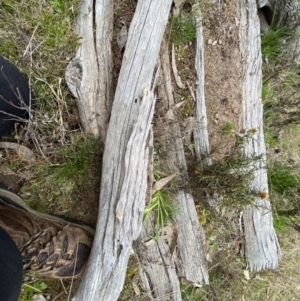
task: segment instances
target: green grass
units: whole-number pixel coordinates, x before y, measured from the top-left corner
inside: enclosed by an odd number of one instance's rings
[[[292,32],[291,28],[290,28],[286,26],[283,27],[279,25],[271,25],[267,33],[263,34],[261,40],[262,54],[265,60],[274,64],[277,63],[282,58],[284,46],[286,41],[286,39],[288,39],[292,36],[293,32]]]
[[[22,191],[24,197],[32,206],[41,211],[46,211],[44,200],[51,199],[51,202],[56,202],[65,207],[65,210],[71,210],[70,206],[71,206],[74,193],[77,193],[90,183],[93,178],[92,167],[94,157],[98,154],[100,149],[97,141],[90,137],[79,134],[74,134],[71,140],[71,144],[63,148],[57,150],[55,156],[50,164],[47,162],[39,162],[32,166],[34,175]]]
[[[69,60],[73,56],[78,43],[78,39],[74,31],[75,12],[78,4],[78,0],[64,1],[66,0],[59,0],[44,2],[32,0],[10,1],[4,0],[1,2],[0,35],[0,53],[9,59],[24,71],[30,79],[36,98],[36,110],[33,133],[36,137],[37,143],[42,144],[40,149],[45,149],[47,143],[39,136],[48,137],[57,145],[65,142],[68,131],[66,131],[69,106],[74,107],[75,103],[68,93],[64,79],[64,73]]]
[[[276,162],[273,166],[268,169],[269,185],[270,189],[275,192],[281,196],[290,196],[294,197],[298,193],[300,186],[300,178],[297,173],[298,169],[285,163]]]
[[[191,15],[183,16],[177,16],[172,18],[171,24],[172,28],[171,33],[171,43],[174,43],[176,46],[182,44],[186,44],[189,42],[194,40],[196,36],[196,29],[193,16],[190,14]]]
[[[233,134],[234,130],[235,127],[233,123],[229,122],[226,122],[222,127],[222,132],[224,135],[229,136],[232,134]]]
[[[38,280],[34,282],[29,284],[23,284],[19,301],[32,301],[34,296],[40,294],[48,287],[46,283],[42,281]]]
[[[209,189],[210,191],[218,193],[222,200],[219,205],[222,207],[242,209],[244,206],[252,203],[257,192],[250,190],[250,182],[253,178],[255,169],[255,164],[259,161],[261,161],[261,156],[249,157],[245,156],[241,151],[241,148],[247,139],[252,139],[250,134],[243,137],[236,135],[236,143],[231,152],[219,159],[214,161],[211,165],[197,168],[199,171],[197,175],[200,187],[205,190]]]

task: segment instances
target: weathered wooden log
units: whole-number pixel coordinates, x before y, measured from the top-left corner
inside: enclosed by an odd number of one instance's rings
[[[155,227],[152,214],[144,223],[142,229],[141,234],[134,249],[141,268],[140,274],[145,288],[147,290],[148,296],[154,300],[181,300],[180,284],[171,252],[171,246],[167,245],[167,244],[162,237],[158,236],[156,242],[153,238],[149,238],[149,234],[155,235]],[[161,63],[162,70],[168,69],[167,70],[169,76],[165,88],[171,92],[173,86],[168,85],[171,79],[170,70],[170,63],[166,68],[166,64]],[[153,193],[153,189],[149,193],[148,201],[149,203]],[[152,185],[152,167],[151,172],[148,176]],[[165,58],[169,63],[169,58],[168,53],[163,52],[166,56]],[[166,43],[164,38],[163,40],[163,45]]]
[[[138,1],[134,16],[129,30],[127,42],[111,114],[104,154],[98,219],[94,243],[84,276],[79,289],[73,300],[87,300],[91,301],[102,300],[116,300],[121,292],[125,277],[127,264],[133,241],[137,238],[141,230],[141,220],[144,207],[147,187],[147,173],[149,154],[147,142],[153,115],[155,99],[153,92],[153,75],[159,52],[160,45],[167,21],[172,1],[150,0]]]
[[[175,207],[179,209],[174,218],[175,225],[177,233],[177,242],[178,252],[181,263],[177,268],[179,275],[196,284],[208,284],[208,275],[206,257],[206,252],[204,242],[204,232],[199,222],[193,198],[192,196],[183,191],[179,190],[173,200]],[[183,184],[188,181],[187,172],[187,165],[184,152],[184,147],[181,136],[180,127],[173,111],[173,106],[174,102],[172,90],[172,83],[166,79],[170,79],[170,64],[168,55],[169,51],[165,41],[162,46],[161,55],[162,74],[164,79],[165,85],[159,87],[159,95],[163,97],[168,103],[168,110],[166,118],[167,122],[165,125],[165,150],[168,154],[164,159],[164,166],[172,173],[176,172],[181,175],[180,180]]]
[[[174,220],[177,230],[177,246],[181,264],[179,270],[180,276],[184,277],[186,280],[191,281],[196,286],[200,286],[203,284],[209,284],[208,271],[206,256],[205,238],[204,231],[199,222],[198,214],[197,214],[193,197],[189,194],[183,191],[179,191],[175,199],[175,206],[179,206],[180,209],[175,216]]]
[[[261,156],[261,160],[254,160],[253,165],[255,170],[253,179],[251,182],[251,189],[257,192],[257,196],[253,205],[244,207],[243,214],[246,247],[246,258],[251,271],[259,271],[268,268],[277,268],[281,254],[278,240],[273,225],[273,220],[270,202],[268,199],[268,185],[267,172],[265,164],[266,160],[266,152],[263,129],[263,106],[261,97],[262,91],[262,68],[260,30],[257,8],[255,0],[240,0],[241,15],[240,20],[240,49],[242,57],[243,67],[242,103],[243,107],[243,126],[249,137],[245,143],[244,150],[246,155],[250,158],[254,156]]]
[[[209,155],[210,150],[207,125],[208,127],[207,118],[205,98],[205,86],[204,73],[205,75],[204,66],[204,50],[203,31],[201,11],[197,8],[195,21],[196,25],[196,50],[195,67],[197,75],[198,82],[196,92],[196,125],[193,132],[195,146],[195,150],[199,163],[202,164],[210,165],[211,161]]]
[[[141,234],[135,249],[141,268],[141,278],[148,293],[148,296],[155,300],[178,301],[182,300],[181,295],[180,284],[173,259],[170,247],[161,237],[157,237],[157,241],[149,237],[149,233],[155,233],[155,226],[150,216],[144,223]]]
[[[77,31],[78,35],[81,39],[81,43],[78,48],[75,58],[70,61],[66,71],[66,80],[69,88],[72,93],[77,99],[79,114],[82,126],[87,133],[91,133],[96,137],[100,137],[103,142],[105,141],[112,99],[112,59],[111,42],[113,30],[113,0],[82,0],[77,21]]]
[[[172,258],[169,246],[161,235],[157,235],[153,213],[150,213],[149,215],[143,223],[141,233],[135,244],[134,250],[140,266],[140,274],[145,288],[149,297],[154,300],[181,300],[181,293],[179,280],[177,274],[175,265]],[[148,205],[154,192],[151,188],[153,180],[153,135],[151,135],[149,141],[150,153],[151,151],[148,167],[148,180],[147,203]],[[152,238],[156,235],[156,239]]]

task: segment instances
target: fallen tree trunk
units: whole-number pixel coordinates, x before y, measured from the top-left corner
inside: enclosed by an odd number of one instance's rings
[[[268,182],[266,166],[266,149],[264,140],[263,123],[263,106],[261,97],[262,93],[262,67],[260,33],[260,29],[255,0],[241,0],[240,37],[240,48],[244,68],[243,69],[242,104],[243,106],[243,126],[245,133],[249,136],[245,143],[244,148],[245,154],[250,158],[257,156],[261,156],[261,160],[253,162],[254,172],[254,177],[250,184],[253,191],[258,193],[253,205],[245,207],[243,211],[244,229],[246,244],[246,258],[251,271],[260,271],[267,268],[277,268],[281,254],[278,240],[273,225],[273,220],[270,202],[268,199]]]
[[[104,143],[106,135],[111,108],[112,96],[112,59],[111,42],[113,30],[113,0],[82,0],[79,15],[77,21],[77,33],[81,39],[81,43],[78,48],[75,58],[70,61],[66,71],[66,80],[69,88],[72,93],[77,99],[78,109],[81,122],[83,128],[87,133],[91,133],[95,137],[99,137]]]
[[[167,21],[170,8],[172,1],[151,0],[139,1],[129,31],[128,38],[111,114],[104,154],[98,219],[94,243],[84,276],[79,289],[73,300],[117,300],[123,286],[129,256],[133,240],[137,239],[141,229],[141,220],[145,201],[147,186],[147,173],[149,153],[148,142],[150,127],[152,119],[155,100],[153,92],[153,75],[159,52],[160,45]]]
[[[178,190],[173,200],[175,208],[179,209],[174,218],[177,241],[177,250],[180,264],[177,267],[179,276],[197,285],[208,284],[208,274],[206,258],[206,251],[204,241],[204,232],[199,222],[193,198],[191,195],[182,190]],[[174,107],[174,102],[172,90],[172,84],[170,80],[170,64],[169,60],[167,42],[164,40],[161,53],[162,77],[165,85],[159,87],[159,95],[163,97],[167,103],[166,122],[163,126],[165,130],[165,136],[163,139],[165,143],[164,151],[166,154],[163,159],[163,165],[171,174],[175,172],[181,175],[178,179],[183,185],[188,182],[187,170],[187,166],[179,123],[173,111]]]
[[[196,42],[197,40],[196,49],[195,67],[197,74],[198,82],[196,92],[196,125],[193,132],[194,138],[196,156],[200,164],[209,165],[211,164],[210,154],[210,150],[208,134],[208,127],[206,107],[205,98],[205,87],[204,48],[203,32],[202,19],[200,9],[197,9],[195,21],[196,23]]]
[[[149,239],[149,233],[155,233],[152,219],[147,220],[135,250],[142,269],[141,273],[142,279],[150,297],[154,300],[182,300],[179,283],[179,278],[183,278],[190,282],[195,286],[199,286],[209,283],[206,257],[205,240],[204,232],[199,222],[193,197],[189,194],[182,190],[178,190],[172,201],[174,207],[179,209],[173,217],[173,221],[172,225],[167,225],[166,229],[162,229],[157,241],[153,239]],[[173,174],[178,174],[177,179],[183,185],[188,182],[187,173],[187,166],[179,123],[173,111],[175,105],[173,94],[173,88],[171,80],[171,67],[167,39],[164,39],[161,50],[160,60],[162,68],[160,79],[164,84],[158,86],[158,94],[162,99],[164,108],[162,109],[161,116],[164,122],[155,124],[154,128],[159,132],[161,128],[165,128],[159,140],[164,140],[164,146],[162,151],[165,155],[160,158],[163,169]],[[166,230],[168,243],[166,245],[164,234]]]
[[[138,240],[138,243],[135,249],[141,269],[140,273],[144,286],[147,291],[149,297],[153,300],[180,301],[181,300],[181,293],[180,284],[173,259],[170,246],[166,243],[162,237],[158,237],[157,241],[149,237],[149,233],[155,233],[155,227],[153,219],[150,217],[144,222],[141,234]]]

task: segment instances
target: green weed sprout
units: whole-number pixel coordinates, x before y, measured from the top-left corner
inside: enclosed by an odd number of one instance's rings
[[[185,44],[193,40],[196,36],[196,27],[194,23],[194,18],[189,16],[175,16],[177,17],[173,17],[172,22],[171,42],[177,45],[181,44]]]
[[[43,291],[48,287],[46,283],[38,280],[31,284],[30,285],[25,283],[22,288],[20,297],[19,301],[32,301],[35,294],[39,294]]]
[[[174,206],[171,200],[170,194],[164,190],[162,189],[155,192],[155,193],[152,197],[151,202],[145,209],[143,215],[143,222],[153,214],[155,226],[155,237],[158,238],[159,233],[162,228],[170,221],[172,220],[174,214],[177,210]]]

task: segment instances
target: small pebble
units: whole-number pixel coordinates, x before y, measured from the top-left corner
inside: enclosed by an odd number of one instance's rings
[[[210,45],[210,43],[211,45],[213,41],[211,40],[213,39],[209,39],[207,43]]]
[[[212,46],[215,46],[217,44],[217,40],[216,39],[213,43],[212,41]]]

